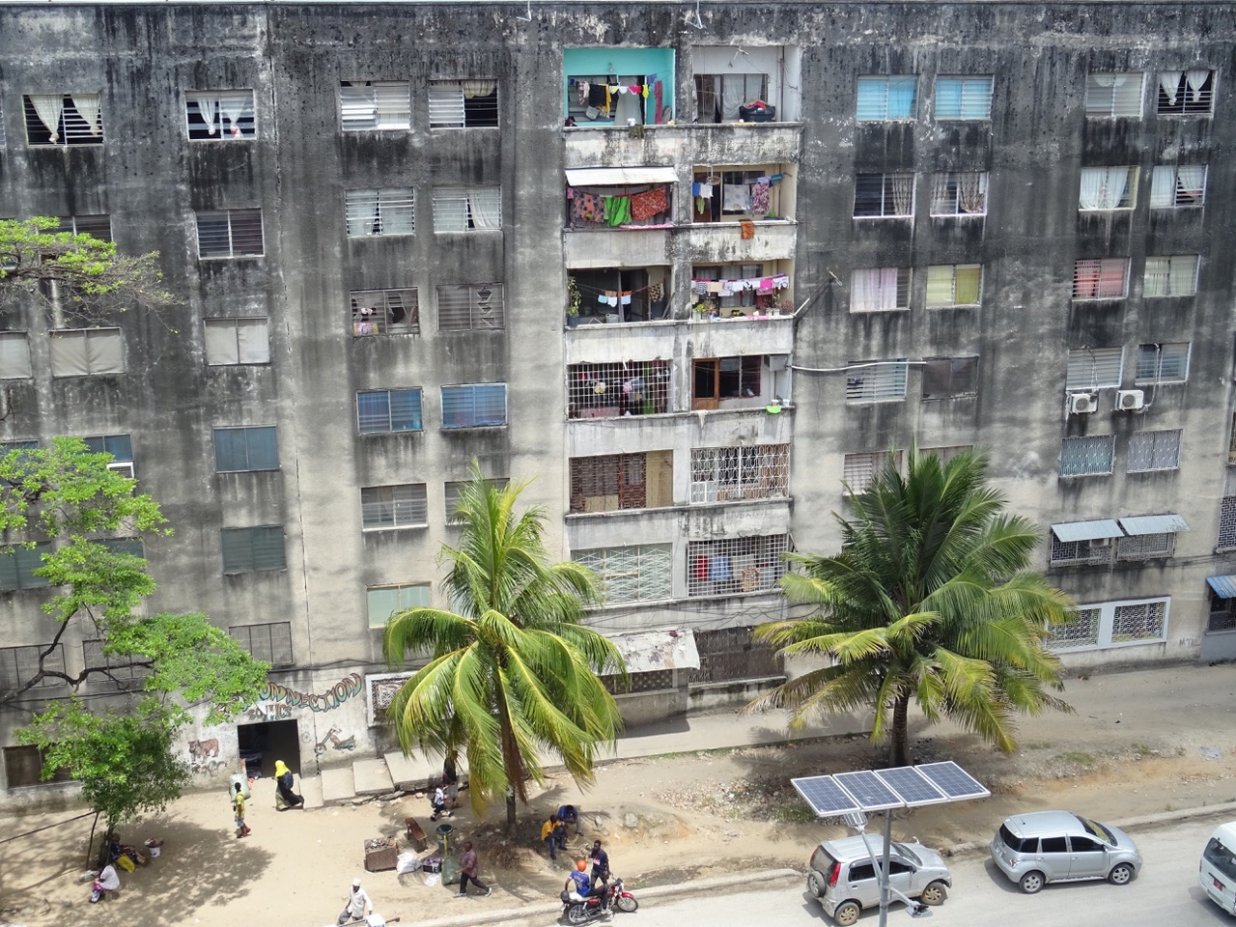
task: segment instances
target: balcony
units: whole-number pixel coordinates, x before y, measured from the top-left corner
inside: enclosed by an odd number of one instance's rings
[[[676,243],[694,264],[748,263],[791,259],[795,254],[798,226],[791,219],[752,221],[748,227],[751,237],[743,238],[744,223],[736,221],[699,223],[675,229]]]
[[[678,165],[711,164],[797,163],[800,155],[802,126],[798,123],[770,122],[679,125],[647,125],[633,129],[624,125],[589,131],[579,127],[563,129],[564,163],[567,168],[640,164],[673,164]]]

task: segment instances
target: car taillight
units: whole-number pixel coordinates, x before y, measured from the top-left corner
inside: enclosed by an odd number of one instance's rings
[[[830,887],[835,886],[838,880],[841,866],[839,862],[835,862],[831,870],[828,883]]]

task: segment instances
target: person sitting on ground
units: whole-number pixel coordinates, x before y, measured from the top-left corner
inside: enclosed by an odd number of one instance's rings
[[[564,827],[564,834],[566,828],[573,827],[576,835],[579,833],[579,825],[578,812],[576,808],[573,804],[564,804],[557,809],[557,817]]]
[[[114,866],[109,862],[99,873],[92,885],[92,892],[90,898],[90,903],[96,903],[110,893],[113,894],[118,892],[120,885],[118,874]]]
[[[608,890],[603,886],[594,886],[592,880],[587,871],[588,865],[586,858],[580,857],[576,861],[564,885],[564,890],[571,901],[581,901],[593,896],[600,897],[602,911],[608,911]]]
[[[448,799],[446,790],[443,783],[439,782],[435,789],[431,799],[432,812],[430,816],[430,821],[435,821],[441,816],[451,817],[452,813],[447,806]]]

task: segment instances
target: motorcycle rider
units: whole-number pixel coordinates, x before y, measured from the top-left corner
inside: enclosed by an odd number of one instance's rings
[[[576,860],[575,867],[570,873],[564,887],[565,891],[572,893],[572,897],[582,900],[592,897],[599,897],[601,909],[607,918],[613,914],[608,909],[609,895],[606,885],[593,886],[592,877],[587,873],[588,862],[585,858],[581,857]]]

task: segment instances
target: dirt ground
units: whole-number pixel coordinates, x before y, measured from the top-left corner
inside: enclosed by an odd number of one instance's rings
[[[122,834],[129,843],[157,835],[167,842],[161,858],[123,878],[120,898],[87,906],[88,886],[80,882],[89,817],[0,844],[0,922],[39,927],[79,922],[104,925],[181,924],[228,927],[240,924],[323,925],[335,922],[352,877],[359,874],[382,915],[401,917],[403,925],[448,916],[507,909],[554,898],[566,877],[566,859],[551,864],[535,841],[541,817],[568,800],[583,808],[583,837],[604,839],[615,870],[639,896],[639,887],[754,868],[803,867],[814,841],[845,830],[815,822],[788,782],[790,778],[882,764],[883,759],[862,736],[615,761],[598,769],[596,786],[583,796],[568,778],[553,778],[521,815],[521,838],[509,843],[500,837],[502,810],[493,808],[480,822],[465,806],[452,822],[459,837],[475,840],[493,896],[457,900],[454,887],[426,883],[425,874],[364,873],[364,839],[401,833],[403,817],[414,814],[430,830],[424,796],[307,811],[275,812],[271,781],[256,782],[249,820],[254,835],[238,841],[232,835],[230,807],[224,791],[188,794],[162,815],[132,826]],[[1202,704],[1167,671],[1085,683],[1118,688],[1100,710],[1030,719],[1023,727],[1020,751],[1008,757],[992,753],[971,736],[944,727],[921,730],[915,741],[916,762],[954,758],[994,793],[986,800],[920,809],[896,818],[894,832],[942,848],[989,836],[1003,816],[1015,810],[1064,807],[1108,820],[1236,800],[1236,731],[1230,706],[1236,673],[1231,667],[1195,669],[1225,688],[1221,698],[1207,692]],[[0,817],[0,840],[74,816],[64,812]]]

